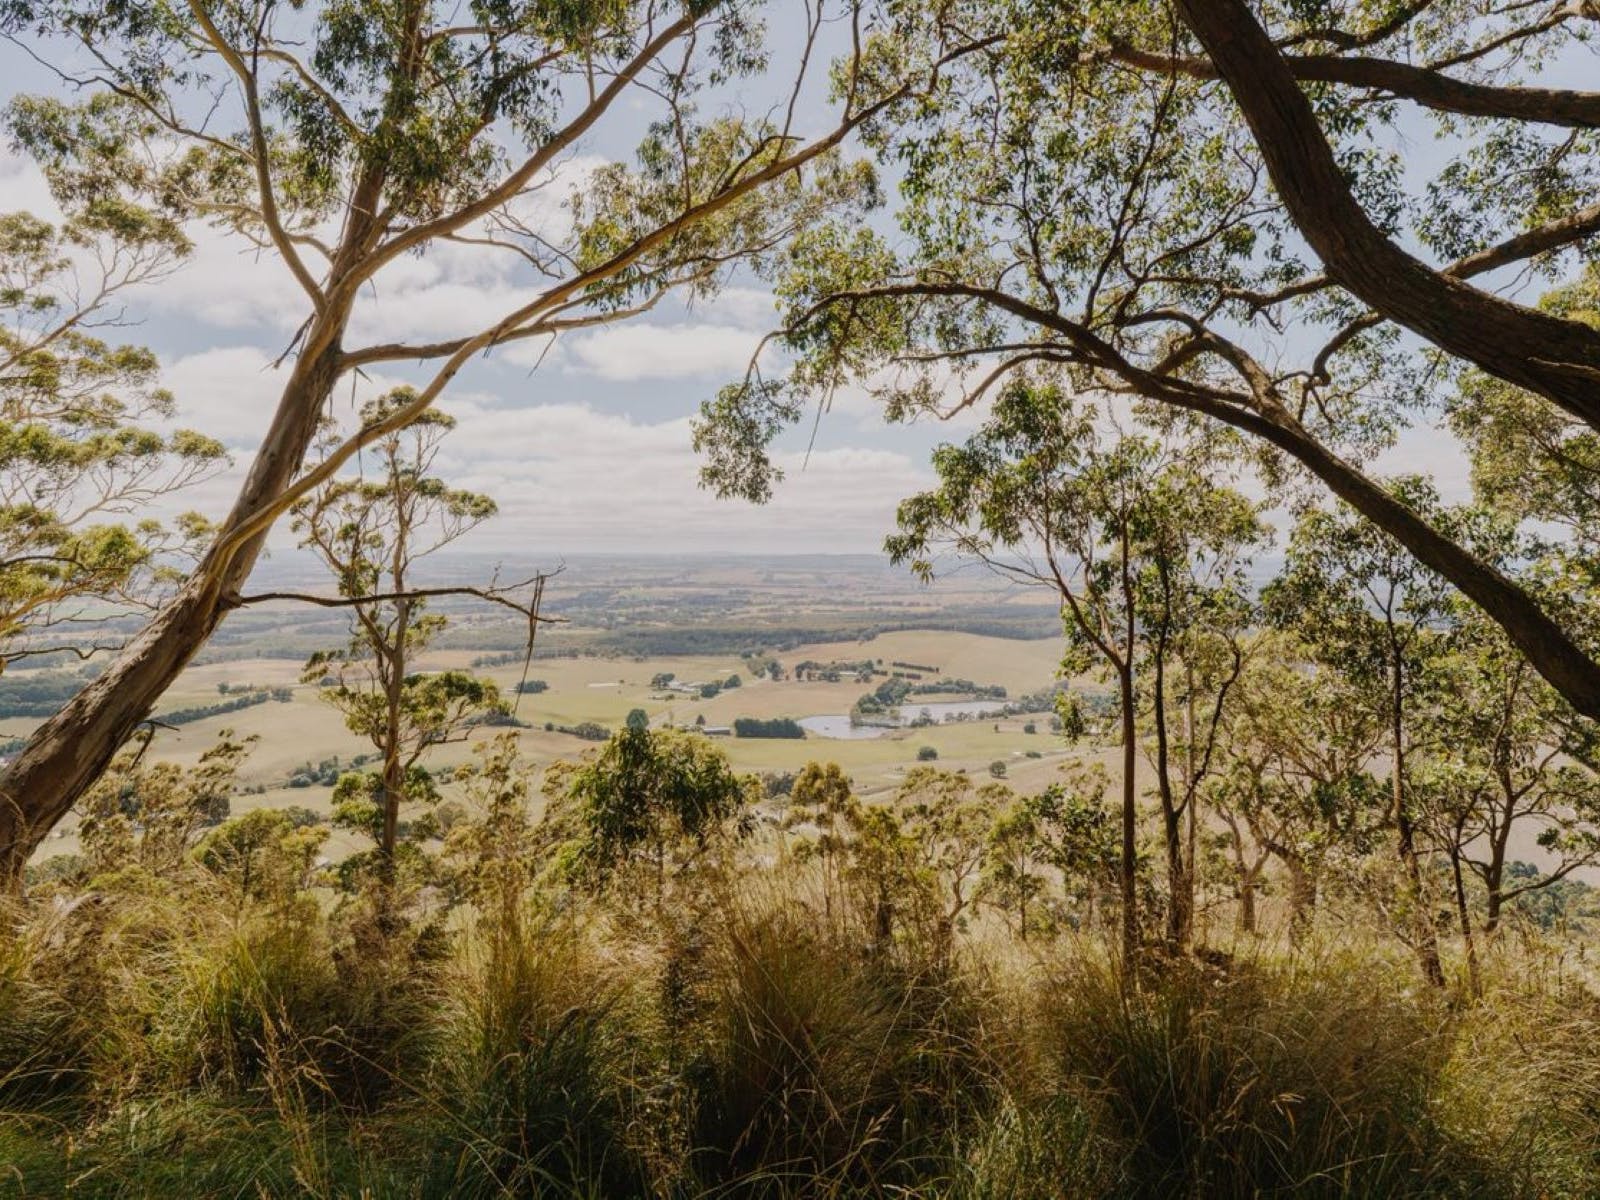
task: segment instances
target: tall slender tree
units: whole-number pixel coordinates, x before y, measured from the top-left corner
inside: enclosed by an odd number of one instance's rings
[[[1443,629],[1452,592],[1447,582],[1418,563],[1399,543],[1350,511],[1309,510],[1297,521],[1282,574],[1267,588],[1265,602],[1282,627],[1292,630],[1318,662],[1347,676],[1385,723],[1390,789],[1389,819],[1395,830],[1403,874],[1406,920],[1425,976],[1436,985],[1444,982],[1433,915],[1429,908],[1417,834],[1418,813],[1408,789],[1411,751],[1417,737],[1418,695],[1444,650]],[[1447,520],[1429,484],[1412,478],[1395,484],[1409,506]]]
[[[315,654],[306,667],[307,682],[324,683],[322,697],[340,710],[351,730],[371,743],[381,760],[378,772],[342,777],[335,792],[347,822],[374,837],[382,877],[393,881],[400,807],[407,800],[432,798],[432,787],[420,763],[433,747],[463,737],[472,720],[499,707],[496,685],[461,671],[421,672],[415,660],[447,623],[444,615],[427,611],[428,601],[416,591],[416,573],[423,560],[457,540],[495,512],[495,503],[486,496],[450,487],[432,472],[441,441],[454,422],[443,413],[425,410],[408,424],[385,435],[364,453],[362,476],[335,480],[311,495],[294,510],[291,527],[332,572],[351,618],[351,638],[345,650]],[[365,425],[380,424],[412,398],[402,390],[368,404],[362,415]]]
[[[1182,943],[1191,931],[1192,839],[1184,821],[1191,820],[1236,659],[1212,643],[1241,548],[1257,535],[1253,505],[1207,473],[1208,448],[1197,442],[1123,432],[1103,423],[1104,409],[1054,386],[1018,376],[1000,390],[988,419],[965,444],[940,446],[933,457],[940,487],[904,501],[899,510],[900,531],[885,542],[892,557],[931,577],[939,551],[976,558],[1006,577],[1051,589],[1059,598],[1067,644],[1061,672],[1069,676],[1100,668],[1115,680],[1120,718],[1123,951],[1132,962],[1141,941],[1137,889],[1141,675],[1149,677],[1158,708],[1156,757],[1168,867],[1170,934]],[[1203,689],[1213,707],[1179,738],[1170,736],[1171,705],[1198,701]],[[1166,680],[1174,669],[1185,682],[1169,694]],[[1239,631],[1229,616],[1224,642]],[[1171,760],[1175,748],[1187,766]]]

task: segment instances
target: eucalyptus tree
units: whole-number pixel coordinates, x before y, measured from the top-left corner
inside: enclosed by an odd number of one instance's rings
[[[759,779],[734,773],[725,754],[702,735],[670,730],[651,731],[646,724],[630,723],[563,781],[576,835],[565,852],[568,865],[575,877],[597,886],[606,886],[620,877],[635,884],[635,898],[652,897],[658,910],[664,899],[669,880],[676,880],[750,830],[749,808],[761,797]]]
[[[1470,955],[1473,951],[1474,904],[1466,893],[1464,875],[1474,877],[1484,890],[1482,931],[1494,934],[1509,902],[1550,887],[1600,859],[1600,778],[1591,768],[1564,755],[1562,703],[1491,623],[1468,611],[1459,616],[1448,653],[1434,666],[1426,687],[1419,775],[1426,821],[1450,861],[1459,925]],[[1543,863],[1513,884],[1507,876],[1519,833],[1525,845],[1538,847]]]
[[[1446,630],[1453,591],[1447,582],[1421,564],[1396,541],[1352,511],[1311,509],[1301,514],[1294,529],[1282,573],[1265,589],[1264,602],[1278,624],[1294,633],[1315,662],[1342,675],[1356,687],[1361,701],[1380,715],[1385,727],[1390,789],[1389,819],[1396,830],[1398,852],[1405,878],[1406,919],[1425,975],[1434,983],[1443,983],[1433,919],[1427,908],[1415,806],[1408,790],[1409,755],[1418,737],[1414,723],[1430,673],[1446,651]],[[1411,509],[1432,513],[1440,525],[1450,520],[1427,482],[1410,478],[1394,484]]]
[[[419,563],[463,536],[497,511],[489,497],[452,487],[432,474],[440,444],[454,422],[442,412],[424,411],[374,442],[363,455],[363,474],[331,480],[295,507],[290,525],[333,576],[350,617],[351,637],[344,650],[315,653],[306,666],[306,682],[322,684],[321,697],[342,712],[351,731],[371,742],[380,760],[378,771],[342,777],[336,787],[336,816],[374,839],[381,876],[393,877],[401,806],[403,802],[437,799],[421,760],[436,746],[466,736],[473,720],[496,710],[501,702],[495,684],[462,671],[419,672],[415,661],[448,622],[442,614],[428,611],[426,594],[416,590]],[[363,424],[376,427],[413,398],[403,389],[366,405]]]
[[[1293,639],[1271,630],[1263,631],[1232,691],[1224,718],[1223,757],[1208,781],[1206,797],[1221,826],[1221,836],[1232,862],[1242,931],[1258,930],[1257,896],[1265,880],[1268,861],[1277,861],[1287,879],[1289,937],[1298,944],[1310,932],[1327,879],[1336,866],[1352,866],[1371,851],[1382,833],[1389,804],[1371,767],[1386,735],[1383,714],[1364,699],[1358,687],[1339,672],[1315,663],[1313,655]]]
[[[831,924],[839,875],[838,862],[846,850],[841,823],[854,800],[852,781],[836,763],[807,762],[794,779],[789,798],[790,809],[784,823],[788,829],[806,823],[816,829],[816,835],[802,844],[801,856],[817,858],[820,862],[825,916]]]
[[[870,148],[901,177],[898,236],[866,226],[816,227],[795,242],[784,270],[782,342],[794,357],[782,377],[753,372],[706,407],[699,433],[712,485],[760,500],[773,469],[765,445],[810,404],[847,385],[866,385],[894,418],[979,405],[1014,371],[1052,369],[1078,387],[1166,405],[1252,435],[1269,479],[1314,477],[1478,604],[1580,714],[1600,718],[1600,667],[1589,632],[1370,476],[1363,465],[1444,392],[1457,368],[1474,365],[1592,430],[1599,416],[1600,333],[1572,315],[1523,307],[1489,289],[1514,286],[1523,269],[1556,278],[1600,244],[1593,123],[1598,93],[1527,86],[1541,65],[1564,53],[1579,59],[1592,4],[1484,6],[1471,0],[1405,3],[1164,0],[1063,5],[1017,0],[962,14],[1000,40],[945,70],[934,93],[890,108],[863,131]],[[1437,171],[1402,158],[1414,106],[1443,129]],[[909,23],[901,55],[919,55],[919,30]]]
[[[1185,830],[1214,742],[1223,697],[1238,668],[1235,575],[1241,548],[1258,534],[1252,504],[1216,480],[1211,446],[1177,437],[1127,433],[1103,422],[1104,409],[1055,385],[1016,376],[1001,389],[986,421],[965,444],[939,446],[932,459],[940,486],[901,503],[898,532],[885,542],[892,558],[931,578],[941,551],[978,559],[1006,577],[1055,591],[1068,641],[1061,672],[1070,676],[1098,669],[1115,679],[1121,730],[1121,889],[1124,951],[1132,958],[1139,944],[1137,865],[1141,674],[1153,680],[1158,771],[1168,869],[1170,936],[1182,943],[1190,932],[1193,839]],[[1174,702],[1186,711],[1205,692],[1211,708],[1175,738],[1168,724]],[[1180,773],[1171,757],[1174,746],[1186,765]],[[1183,683],[1169,692],[1168,677],[1175,671]],[[1219,649],[1217,635],[1234,650]]]
[[[0,671],[12,662],[66,651],[85,658],[95,650],[71,630],[93,608],[138,612],[153,601],[173,554],[204,529],[199,517],[187,516],[167,528],[148,514],[149,507],[208,473],[224,456],[219,442],[190,431],[160,432],[173,415],[175,399],[158,385],[159,363],[149,350],[105,339],[122,321],[126,293],[161,279],[183,259],[189,245],[172,221],[112,204],[92,205],[59,227],[22,212],[0,214]]]
[[[1065,779],[1001,809],[990,827],[984,854],[979,898],[1014,915],[1020,938],[1026,940],[1031,930],[1053,930],[1062,918],[1079,928],[1093,927],[1101,897],[1117,890],[1120,867],[1119,839],[1105,805],[1106,780],[1100,766],[1068,768]],[[1059,883],[1061,894],[1051,897],[1051,882]]]
[[[956,933],[979,892],[988,837],[997,815],[1009,807],[1015,796],[1003,783],[992,782],[976,788],[964,772],[943,771],[926,765],[909,769],[891,801],[900,828],[914,849],[921,873],[935,898],[933,930],[935,948],[942,954],[949,954]]]
[[[1163,472],[1139,513],[1137,542],[1142,558],[1140,610],[1153,745],[1149,753],[1156,779],[1168,878],[1167,937],[1174,946],[1186,947],[1192,939],[1198,882],[1197,839],[1200,799],[1221,754],[1227,701],[1243,670],[1255,611],[1246,574],[1250,552],[1265,536],[1258,505],[1232,489],[1217,486],[1193,460],[1206,453],[1203,442],[1187,444],[1188,467]]]
[[[1464,441],[1471,459],[1473,491],[1482,502],[1510,518],[1544,523],[1561,533],[1544,551],[1576,568],[1562,583],[1588,600],[1600,559],[1600,431],[1535,395],[1479,370],[1465,372],[1446,402],[1451,429]],[[1540,307],[1561,317],[1600,327],[1600,264],[1590,263],[1576,281],[1546,293]]]
[[[889,17],[863,0],[787,12],[797,35],[783,43],[784,79],[761,82],[773,106],[753,114],[718,99],[769,64],[768,38],[753,4],[628,0],[599,4],[504,3],[471,7],[435,0],[286,4],[271,0],[13,0],[0,11],[6,33],[61,76],[59,95],[20,97],[8,109],[11,136],[38,160],[60,204],[70,212],[114,205],[166,220],[204,222],[284,266],[301,298],[277,407],[236,500],[193,570],[104,674],[43,725],[0,777],[0,865],[12,876],[224,617],[277,518],[336,474],[358,451],[427,411],[471,358],[505,344],[636,317],[672,293],[702,297],[792,233],[873,198],[871,171],[839,155],[848,132],[926,86],[943,64],[971,49],[955,29],[945,50],[906,60],[887,52]],[[431,341],[358,341],[351,322],[365,296],[382,294],[407,261],[444,244],[514,264],[516,292],[498,318]],[[308,466],[309,452],[334,389],[357,374],[389,368],[417,373],[413,398]],[[599,136],[640,137],[637,159],[579,170],[573,154]],[[826,70],[825,30],[847,49],[824,102],[816,76]],[[826,112],[810,130],[802,114]]]

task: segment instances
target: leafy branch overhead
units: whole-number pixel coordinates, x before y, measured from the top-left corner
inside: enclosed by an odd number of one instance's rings
[[[1268,485],[1319,482],[1480,606],[1575,709],[1600,717],[1600,668],[1590,634],[1510,565],[1486,560],[1374,478],[1372,464],[1409,427],[1450,403],[1459,427],[1471,428],[1485,375],[1537,417],[1525,424],[1592,432],[1600,337],[1579,309],[1556,300],[1535,309],[1505,295],[1524,279],[1562,280],[1593,258],[1600,227],[1591,92],[1534,82],[1567,52],[1578,62],[1595,17],[1583,5],[1483,7],[1446,0],[1408,5],[1131,3],[1041,7],[1023,0],[974,13],[975,29],[1000,38],[947,67],[930,93],[893,106],[862,130],[881,165],[900,179],[895,231],[843,221],[810,228],[792,242],[777,274],[789,364],[777,378],[755,369],[704,407],[696,438],[709,459],[704,479],[720,492],[764,500],[776,473],[767,447],[806,410],[844,387],[865,387],[892,418],[949,414],[984,402],[1015,372],[1045,372],[1075,391],[1118,397],[1129,414],[1226,426],[1246,434]],[[1404,171],[1404,145],[1414,120],[1436,123],[1439,169]],[[939,36],[908,29],[908,56]]]

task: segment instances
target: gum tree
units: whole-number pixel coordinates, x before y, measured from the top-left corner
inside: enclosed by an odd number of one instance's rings
[[[1312,655],[1293,639],[1267,630],[1252,651],[1230,697],[1223,729],[1223,759],[1208,781],[1207,799],[1223,826],[1222,836],[1232,859],[1243,931],[1257,930],[1256,898],[1269,858],[1278,861],[1288,878],[1289,934],[1297,944],[1309,933],[1330,869],[1367,855],[1382,832],[1388,805],[1381,782],[1370,770],[1384,738],[1383,714],[1363,699],[1359,689],[1337,671],[1314,665]]]
[[[351,639],[343,651],[317,653],[306,666],[306,682],[323,683],[321,697],[340,711],[351,731],[371,742],[381,762],[377,772],[342,776],[335,788],[336,817],[374,839],[380,877],[393,880],[401,804],[434,799],[431,780],[420,764],[433,747],[465,737],[473,720],[500,708],[495,684],[462,671],[419,672],[415,661],[447,624],[446,616],[428,611],[428,592],[416,590],[418,565],[495,514],[495,503],[486,496],[451,487],[431,473],[441,442],[454,422],[442,413],[425,410],[407,424],[384,435],[363,455],[364,474],[327,483],[295,508],[290,525],[333,576],[351,622]],[[363,411],[363,424],[374,427],[411,401],[411,394],[403,390],[370,403]]]
[[[1427,909],[1417,827],[1419,813],[1409,790],[1410,755],[1417,740],[1416,722],[1429,676],[1446,650],[1445,630],[1452,592],[1448,584],[1413,558],[1399,543],[1349,510],[1307,510],[1296,523],[1282,573],[1265,589],[1264,602],[1278,624],[1294,633],[1315,662],[1342,675],[1385,726],[1390,792],[1388,820],[1395,830],[1404,883],[1406,919],[1425,976],[1434,984],[1444,983],[1434,923]],[[1413,478],[1394,485],[1411,508],[1430,513],[1440,525],[1448,520],[1430,486]]]
[[[898,514],[900,531],[885,542],[892,558],[931,578],[940,552],[977,559],[1004,577],[1052,590],[1059,599],[1067,645],[1061,672],[1068,677],[1099,669],[1116,681],[1122,753],[1120,822],[1123,947],[1131,962],[1139,947],[1137,763],[1143,712],[1140,679],[1149,679],[1158,713],[1154,725],[1168,871],[1170,935],[1179,944],[1188,938],[1192,908],[1193,806],[1207,771],[1224,697],[1239,664],[1235,652],[1225,649],[1240,630],[1223,593],[1231,594],[1242,547],[1255,537],[1254,507],[1210,474],[1217,448],[1176,434],[1164,438],[1106,427],[1100,405],[1071,397],[1060,387],[1018,376],[1001,388],[988,419],[965,444],[940,446],[933,456],[939,487],[903,501]],[[1168,724],[1179,712],[1179,734]]]
[[[1592,17],[1589,5],[1484,7],[1466,0],[1379,5],[1339,0],[1307,4],[1147,0],[1062,6],[1019,0],[968,15],[1001,39],[946,71],[930,97],[891,109],[865,129],[866,141],[901,177],[898,236],[860,226],[809,229],[786,259],[782,342],[794,359],[781,378],[753,372],[706,407],[699,433],[710,483],[726,493],[761,499],[772,470],[765,446],[779,430],[841,386],[866,386],[895,418],[981,405],[1011,373],[1051,369],[1077,387],[1188,412],[1250,435],[1269,480],[1317,480],[1481,607],[1580,715],[1600,718],[1600,668],[1589,633],[1510,570],[1484,559],[1370,475],[1365,464],[1446,390],[1455,371],[1473,365],[1591,429],[1600,413],[1594,382],[1600,337],[1584,320],[1511,302],[1493,291],[1528,272],[1558,278],[1598,244],[1593,94],[1529,84],[1542,63],[1570,51]],[[1405,169],[1398,113],[1415,105],[1453,135],[1432,178]]]
[[[141,0],[109,6],[90,0],[15,0],[3,7],[4,30],[61,74],[64,97],[26,96],[10,106],[11,135],[37,158],[63,206],[118,203],[171,219],[205,222],[281,262],[300,292],[301,318],[283,359],[281,397],[240,492],[194,570],[105,673],[41,728],[0,777],[0,869],[13,878],[35,845],[87,787],[227,612],[275,521],[358,452],[428,409],[472,357],[511,342],[635,317],[673,293],[708,296],[737,265],[758,259],[795,230],[872,199],[871,173],[837,154],[849,131],[922,87],[939,65],[969,50],[959,30],[934,54],[896,61],[878,50],[898,35],[883,12],[849,1],[806,10],[796,38],[784,37],[782,78],[764,82],[772,107],[753,114],[722,104],[715,92],[769,65],[761,16],[749,3],[459,4],[399,0],[284,5],[273,0]],[[352,316],[407,260],[446,244],[513,262],[519,293],[497,320],[431,341],[363,341],[352,338]],[[406,367],[417,374],[413,398],[310,464],[308,455],[333,391],[353,374]],[[637,155],[574,177],[572,154],[606,131],[625,137],[643,129]],[[828,104],[800,103],[822,91],[823,28],[849,31]]]

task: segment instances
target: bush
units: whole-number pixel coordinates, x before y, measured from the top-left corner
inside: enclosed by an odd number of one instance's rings
[[[924,745],[918,748],[916,757],[919,762],[936,761],[939,756],[936,747]]]
[[[797,722],[789,718],[762,719],[741,717],[733,721],[733,729],[736,736],[744,738],[804,739],[806,730]]]

